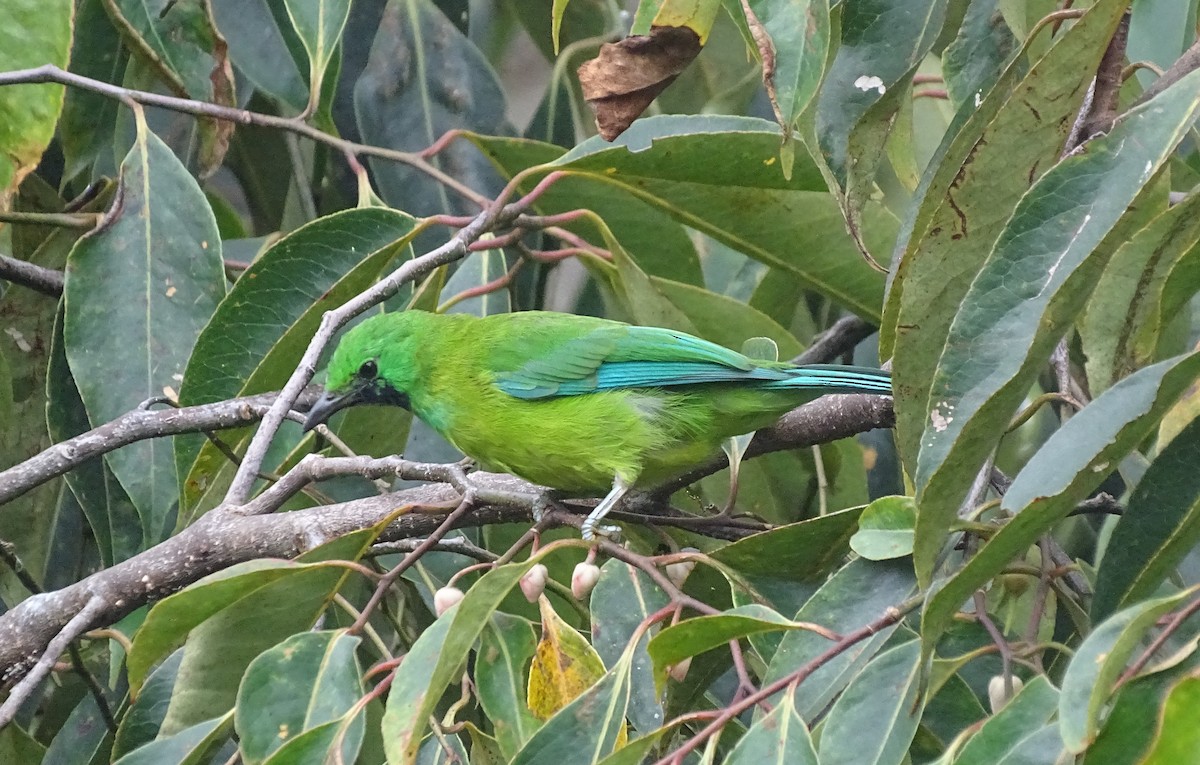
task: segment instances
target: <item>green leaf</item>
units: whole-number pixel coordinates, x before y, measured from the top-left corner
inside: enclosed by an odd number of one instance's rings
[[[816,92],[821,82],[830,42],[829,0],[750,0],[749,6],[756,18],[747,20],[752,24],[758,23],[769,39],[773,69],[767,85],[777,119],[785,136],[789,135]]]
[[[916,516],[916,504],[911,496],[888,496],[876,500],[866,507],[859,520],[859,530],[850,538],[850,546],[858,555],[871,560],[882,560],[903,557],[911,554],[913,546],[913,532]]]
[[[69,88],[66,94],[58,130],[64,156],[63,180],[70,180],[82,175],[82,181],[116,174],[117,159],[114,155],[113,138],[120,102],[105,95],[78,88]],[[104,8],[103,0],[84,0],[78,4],[70,60],[72,73],[109,83],[121,83],[130,55]]]
[[[137,111],[137,139],[122,164],[118,198],[102,226],[78,242],[69,256],[66,272],[64,341],[68,361],[93,426],[110,421],[150,398],[174,394],[194,342],[226,291],[220,240],[213,214],[196,182],[167,146],[147,128],[141,112]],[[169,438],[134,443],[105,457],[141,517],[144,544],[153,544],[166,537],[178,495],[177,477]],[[120,279],[111,278],[115,269],[123,275]]]
[[[249,765],[263,762],[282,746],[304,732],[329,722],[337,721],[353,708],[362,695],[361,672],[355,653],[360,639],[341,630],[299,633],[267,650],[254,659],[247,668],[238,691],[235,721],[242,758]],[[350,737],[347,761],[353,761],[363,734],[360,717],[356,736]]]
[[[460,262],[442,290],[450,298],[437,310],[447,313],[467,313],[478,317],[510,312],[512,308],[511,289],[507,286],[480,295],[459,297],[468,291],[485,287],[505,277],[509,269],[503,249],[486,249],[471,254]],[[482,237],[480,241],[485,242],[493,237],[489,234]]]
[[[0,761],[19,763],[41,763],[47,748],[37,741],[19,726],[15,724],[9,724],[0,730]]]
[[[358,127],[365,143],[399,150],[421,151],[451,129],[465,129],[493,135],[509,134],[502,88],[482,53],[428,0],[396,0],[387,4],[365,67],[354,88],[354,102]],[[400,163],[371,158],[371,169],[381,196],[392,206],[420,216],[458,212],[475,214],[474,203],[448,191],[443,184],[421,171]],[[490,193],[498,183],[486,160],[463,142],[455,141],[429,161],[452,175],[458,182],[481,193]]]
[[[225,44],[213,25],[206,3],[176,3],[169,0],[104,0],[114,22],[125,34],[133,49],[143,51],[158,73],[178,94],[205,101],[217,101],[232,106],[232,84],[227,92],[213,86],[225,68]]]
[[[314,109],[320,101],[323,76],[339,42],[350,10],[350,0],[285,0],[287,12],[304,46],[310,60],[309,79],[309,103]]]
[[[539,561],[540,556],[536,555],[523,562],[509,564],[491,570],[472,585],[461,602],[438,618],[431,627],[425,630],[413,645],[393,680],[383,721],[384,740],[389,765],[409,764],[414,761],[430,716],[443,690],[460,676],[470,651],[501,602],[529,569]]]
[[[77,763],[110,762],[109,754],[112,744],[112,737],[93,697],[88,694],[73,707],[48,747],[41,765],[73,765]],[[110,706],[117,701],[110,698]]]
[[[1182,202],[1168,208],[1162,199],[1162,211],[1116,251],[1096,287],[1079,328],[1080,338],[1085,356],[1089,389],[1094,395],[1137,368],[1151,362],[1162,326],[1144,326],[1154,319],[1168,275],[1174,267],[1200,240],[1200,194],[1193,194]]]
[[[1165,306],[1166,286],[1176,269],[1200,241],[1200,194],[1192,194],[1154,219],[1112,255],[1112,261],[1097,285],[1080,328],[1080,336],[1087,360],[1088,387],[1095,394],[1135,369],[1157,360],[1158,343],[1170,321],[1176,317],[1179,305]],[[1189,281],[1189,292],[1194,294],[1196,281]]]
[[[630,194],[622,187],[597,182],[590,176],[572,176],[563,178],[548,188],[537,200],[535,206],[540,213],[550,215],[582,208],[592,210],[611,231],[642,269],[651,275],[691,284],[703,284],[703,278],[695,246],[686,229],[664,211]],[[497,138],[484,135],[468,135],[469,139],[508,177],[534,166],[553,162],[565,153],[561,147],[535,141]],[[594,243],[603,239],[600,224],[589,219],[581,219],[566,227]]]
[[[776,343],[782,358],[792,358],[803,350],[801,343],[786,329],[764,314],[744,302],[692,285],[651,276],[650,280],[657,291],[684,314],[700,336],[728,347],[738,348],[748,337],[767,337]]]
[[[893,358],[898,447],[910,473],[914,470],[921,435],[929,413],[929,391],[946,336],[968,290],[1015,207],[1043,169],[1051,167],[1060,154],[1070,126],[1088,87],[1079,72],[1094,70],[1126,4],[1124,0],[1102,0],[1060,37],[1051,50],[1027,71],[1020,57],[1010,65],[994,88],[939,151],[917,194],[921,197],[899,239],[880,334],[880,356]]]
[[[535,651],[536,639],[530,623],[525,619],[496,611],[483,633],[474,676],[480,703],[492,724],[499,747],[506,761],[513,757],[541,724],[529,711],[526,703],[527,669]]]
[[[1097,571],[1096,590],[1091,606],[1092,619],[1100,620],[1118,609],[1151,595],[1156,589],[1200,542],[1200,475],[1195,467],[1200,463],[1200,420],[1193,420],[1161,450],[1139,482],[1109,539],[1101,565]]]
[[[53,84],[26,85],[0,87],[0,209],[8,209],[10,197],[27,174],[35,168],[54,134],[59,114],[63,106],[64,86]],[[74,6],[71,0],[3,0],[0,9],[5,21],[0,37],[0,71],[20,70],[50,64],[66,69],[70,49]]]
[[[245,271],[219,306],[197,340],[180,391],[180,402],[189,406],[281,388],[301,358],[325,311],[337,307],[370,285],[390,261],[411,257],[411,239],[415,232],[415,220],[402,212],[378,208],[346,210],[315,220],[276,242]],[[203,438],[177,439],[176,456],[180,471],[188,471],[182,493],[184,510],[191,512],[222,471],[231,470],[227,458]],[[223,435],[228,441],[247,431]],[[378,424],[381,412],[373,412],[372,419]]]
[[[1146,765],[1169,765],[1185,762],[1200,749],[1200,736],[1195,725],[1195,711],[1200,703],[1200,677],[1191,676],[1179,681],[1169,694],[1162,708],[1158,735],[1150,752],[1142,762]]]
[[[922,637],[931,646],[952,622],[955,613],[979,588],[1002,571],[1009,561],[1023,554],[1044,533],[1069,514],[1137,443],[1156,427],[1161,416],[1200,373],[1200,353],[1162,362],[1137,372],[1109,389],[1054,433],[1020,473],[1003,498],[1002,509],[1017,514],[979,549],[974,556],[928,599],[922,619]]]
[[[590,596],[592,644],[606,667],[613,667],[628,648],[628,644],[636,630],[648,616],[666,606],[671,600],[645,573],[615,558],[606,562],[601,568],[601,575]],[[637,731],[645,733],[655,730],[663,724],[663,712],[656,690],[655,677],[647,650],[651,635],[650,631],[644,631],[633,651],[634,659],[629,680],[630,688],[628,718]]]
[[[175,692],[163,724],[163,733],[170,733],[216,712],[222,712],[233,707],[244,670],[257,655],[291,635],[311,628],[350,574],[343,566],[312,564],[255,590],[223,608],[194,628],[188,636]],[[305,563],[328,560],[357,560],[377,536],[382,527],[374,527],[349,534],[307,552],[299,559]]]
[[[223,716],[195,724],[174,734],[157,739],[120,758],[113,765],[203,765],[214,755],[217,748],[226,740],[232,727],[233,713],[229,712]]]
[[[325,564],[325,560],[356,559],[379,531],[375,527],[346,535],[307,552],[295,561],[267,559],[245,561],[204,578],[155,604],[135,636],[127,661],[131,693],[137,694],[152,667],[183,643],[185,638],[220,612],[239,604],[260,604],[265,595],[287,594],[290,588],[302,592],[308,585],[317,590],[317,584],[331,575],[344,576],[347,571],[344,567]],[[263,650],[279,641],[265,635],[264,622],[247,634],[228,636],[253,641],[266,637],[269,641],[263,647],[246,657],[243,667]],[[297,604],[282,603],[282,608],[296,611]],[[280,640],[298,631],[292,629],[279,635]],[[280,611],[281,604],[274,604],[271,611]],[[264,613],[258,613],[260,620],[265,620]],[[231,690],[236,694],[236,682]]]
[[[57,314],[61,309],[61,302],[29,289],[2,282],[7,288],[0,299],[0,409],[0,465],[14,466],[43,451],[60,438],[55,422],[60,412],[48,411],[43,393],[52,390],[59,381],[50,374],[50,365],[62,356]],[[51,542],[49,518],[55,517],[59,494],[57,482],[47,482],[6,503],[0,515],[0,537],[15,546],[29,572],[46,587]],[[12,255],[35,265],[56,270],[63,269],[68,253],[81,233],[75,229],[10,226],[3,233],[12,235]],[[32,212],[62,212],[62,201],[34,175],[27,180],[15,201],[16,210]],[[29,595],[7,566],[0,567],[0,596],[10,607]],[[97,186],[98,198],[82,209],[86,212],[97,212],[111,199],[111,183]],[[90,430],[91,426],[83,417],[82,430]],[[140,547],[141,531],[138,525],[136,547]],[[97,532],[98,541],[104,534],[103,528]]]
[[[287,10],[280,7],[278,0],[210,0],[217,27],[228,42],[229,56],[235,66],[257,90],[268,95],[297,113],[302,112],[307,104],[307,86],[300,68],[305,54],[302,43],[297,39],[287,16]]]
[[[999,712],[985,720],[983,724],[959,751],[953,761],[957,765],[989,765],[1000,762],[1009,755],[1020,741],[1032,732],[1039,732],[1058,708],[1059,693],[1044,675],[1037,675],[1026,684]]]
[[[686,27],[695,32],[702,46],[706,43],[721,6],[721,0],[657,0],[653,5],[658,9],[651,22],[651,27]]]
[[[920,641],[915,640],[904,643],[881,654],[871,661],[849,685],[832,707],[822,729],[819,749],[821,765],[899,765],[905,758],[920,720],[923,703],[919,698],[921,651]]]
[[[1096,763],[1107,765],[1136,765],[1142,763],[1158,734],[1159,714],[1171,690],[1183,678],[1191,675],[1196,667],[1196,653],[1180,664],[1164,671],[1138,677],[1123,686],[1113,700],[1112,706],[1096,739],[1088,748],[1086,757]]]
[[[1019,47],[1018,41],[1000,16],[998,7],[1000,0],[971,0],[956,38],[946,49],[942,57],[942,69],[949,98],[957,109],[966,104],[979,105],[984,95],[999,78],[1012,53]]]
[[[818,97],[814,126],[819,149],[830,173],[834,193],[853,232],[861,227],[861,215],[873,190],[876,172],[897,110],[909,94],[911,77],[942,31],[948,0],[862,0],[841,5],[840,42]]]
[[[1116,613],[1097,626],[1078,648],[1064,674],[1059,706],[1059,715],[1063,741],[1070,752],[1081,753],[1094,740],[1100,727],[1102,712],[1127,661],[1159,618],[1198,594],[1200,585],[1167,597],[1144,601]]]
[[[612,144],[596,138],[581,143],[546,169],[569,173],[548,194],[581,188],[568,181],[624,191],[690,228],[695,229],[759,261],[790,271],[805,285],[826,294],[867,319],[878,320],[883,278],[866,264],[846,232],[844,222],[816,167],[799,159],[790,179],[785,179],[779,167],[779,127],[770,122],[751,118],[724,116],[662,116],[638,120]],[[884,250],[894,237],[895,221],[882,208],[874,206],[866,210],[868,243],[873,249]],[[634,245],[603,211],[598,210],[638,263],[650,274],[681,280],[646,263],[646,252]],[[514,152],[511,141],[500,145],[473,139],[493,155]],[[510,174],[529,165],[504,163],[505,171]],[[576,195],[571,208],[591,201]],[[727,158],[714,165],[712,156]]]
[[[753,535],[713,551],[711,557],[737,574],[736,587],[749,587],[755,599],[767,602],[783,613],[789,613],[799,608],[811,590],[806,591],[797,584],[816,584],[824,580],[829,570],[843,559],[848,549],[848,543],[862,511],[862,507],[854,508],[783,526]],[[698,584],[705,580],[707,567],[700,566],[689,579],[689,586],[694,578]]]
[[[795,620],[819,624],[837,633],[848,633],[880,617],[886,609],[897,605],[914,593],[914,586],[911,567],[895,562],[878,562],[856,559],[845,565],[822,585],[795,616]],[[802,718],[815,719],[880,649],[897,628],[893,625],[849,648],[811,674],[797,689],[796,704]],[[828,650],[831,642],[814,632],[798,630],[784,636],[768,667],[762,684],[767,685],[789,675]]]
[[[794,695],[786,692],[777,705],[766,715],[754,722],[724,761],[724,765],[757,765],[771,763],[782,765],[816,765],[818,760],[807,726],[797,711]]]
[[[663,630],[650,641],[649,654],[659,681],[664,682],[667,669],[679,661],[751,635],[763,632],[798,630],[812,630],[809,623],[791,621],[772,609],[755,603],[736,607],[718,614],[707,615],[685,620]]]
[[[107,566],[130,558],[142,549],[143,536],[140,518],[128,494],[117,480],[104,458],[94,458],[65,474],[66,483],[77,501],[96,539],[101,561]],[[46,399],[45,414],[50,434],[55,442],[62,442],[93,429],[65,355],[61,308],[56,320],[46,381]]]
[[[922,438],[915,476],[919,514],[913,561],[920,581],[927,586],[954,516],[978,469],[996,444],[1059,337],[1066,321],[1078,314],[1112,252],[1104,244],[1109,232],[1124,233],[1117,225],[1140,191],[1166,161],[1200,108],[1200,75],[1190,76],[1126,115],[1106,135],[1088,143],[1085,151],[1068,157],[1045,174],[1021,200],[987,261],[968,291],[952,326],[930,388],[930,413]]]
[[[177,650],[155,668],[145,680],[133,701],[121,717],[112,750],[113,760],[123,756],[154,740],[157,736],[164,720],[171,696],[174,690],[179,668],[183,655],[182,650]]]
[[[305,765],[309,763],[333,761],[340,757],[342,762],[353,762],[359,754],[364,732],[365,722],[358,708],[353,708],[341,717],[311,728],[289,740],[264,761],[264,765]]]
[[[597,763],[612,752],[623,730],[626,711],[629,702],[631,665],[635,651],[632,644],[603,678],[547,721],[531,738],[525,746],[512,760],[512,765],[561,765],[565,763]]]

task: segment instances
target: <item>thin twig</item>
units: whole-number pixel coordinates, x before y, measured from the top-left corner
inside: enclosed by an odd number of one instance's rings
[[[1143,652],[1122,674],[1118,679],[1113,688],[1113,694],[1131,680],[1141,671],[1153,656],[1166,642],[1175,631],[1191,616],[1200,611],[1200,598],[1198,598],[1177,612],[1163,628],[1159,635],[1151,642]]]
[[[266,393],[209,404],[160,411],[150,411],[138,408],[92,430],[54,445],[21,463],[0,472],[0,506],[9,501],[89,460],[141,440],[177,434],[220,430],[252,424],[260,419],[277,394]],[[307,408],[319,393],[315,388],[304,393],[299,403]]]
[[[106,606],[105,600],[98,596],[93,596],[84,607],[73,617],[67,623],[47,645],[45,651],[20,681],[13,686],[6,700],[0,706],[0,728],[7,726],[13,719],[20,708],[50,671],[71,642],[90,627],[93,619],[101,613]]]
[[[75,87],[127,102],[134,102],[200,117],[272,128],[290,132],[330,146],[344,155],[369,156],[400,163],[412,167],[481,206],[487,206],[486,198],[432,164],[419,153],[400,151],[353,142],[326,133],[302,120],[271,115],[200,101],[125,88],[63,70],[53,65],[49,64],[34,68],[0,73],[0,86],[21,84],[54,83]]]
[[[921,598],[914,598],[897,606],[888,608],[882,616],[857,630],[846,634],[826,651],[798,669],[722,710],[707,726],[687,740],[681,746],[657,761],[654,765],[671,765],[683,762],[683,758],[719,731],[729,722],[760,702],[791,686],[800,684],[814,672],[854,645],[897,623],[910,611],[916,608],[921,602]]]
[[[852,315],[841,318],[822,334],[803,352],[791,361],[798,365],[830,363],[854,348],[877,331],[877,327],[857,316]]]
[[[0,252],[0,278],[47,295],[53,297],[61,296],[64,286],[64,277],[62,272],[46,268],[5,255]]]
[[[413,565],[427,552],[443,538],[473,506],[475,502],[475,493],[467,490],[457,507],[448,514],[434,532],[405,557],[404,560],[382,577],[371,597],[363,608],[359,616],[348,630],[348,634],[355,634],[364,628],[373,610],[377,607],[391,587],[405,571]]]

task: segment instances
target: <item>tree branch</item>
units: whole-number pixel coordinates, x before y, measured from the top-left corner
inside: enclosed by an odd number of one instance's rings
[[[56,444],[25,461],[0,472],[0,505],[90,460],[132,443],[150,438],[231,428],[252,424],[260,419],[278,394],[272,392],[205,405],[159,410],[137,409],[83,434]],[[316,387],[303,392],[296,402],[306,409],[320,393]]]
[[[134,102],[194,116],[244,124],[250,124],[282,130],[330,146],[348,156],[371,156],[408,165],[427,175],[481,206],[487,206],[486,198],[430,163],[423,154],[401,151],[352,142],[323,132],[300,119],[275,116],[206,102],[130,89],[63,70],[50,64],[34,68],[0,73],[0,86],[22,84],[55,83],[90,91],[125,102]]]
[[[822,397],[787,413],[773,426],[758,431],[746,450],[745,458],[786,449],[805,448],[846,438],[878,428],[890,428],[895,424],[892,397],[864,394],[835,394]],[[672,493],[728,466],[728,458],[721,454],[701,466],[665,484],[653,492],[660,496]]]
[[[0,252],[0,278],[55,298],[61,296],[63,290],[64,280],[62,272],[49,269],[5,255]]]
[[[809,347],[792,361],[796,364],[812,364],[832,362],[851,350],[868,337],[877,332],[877,327],[857,316],[842,317],[831,327],[817,338]]]
[[[1188,74],[1200,68],[1200,40],[1198,40],[1186,51],[1156,80],[1132,103],[1134,107],[1146,102]]]

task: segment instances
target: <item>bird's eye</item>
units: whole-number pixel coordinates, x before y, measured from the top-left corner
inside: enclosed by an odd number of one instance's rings
[[[363,363],[358,371],[358,376],[363,379],[373,379],[377,376],[378,370],[376,361],[373,359],[369,359]]]

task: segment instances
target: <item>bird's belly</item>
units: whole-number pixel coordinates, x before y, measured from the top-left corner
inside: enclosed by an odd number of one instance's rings
[[[457,419],[443,434],[459,449],[486,469],[511,473],[537,484],[571,492],[604,492],[610,488],[616,475],[620,474],[633,481],[637,476],[645,450],[655,439],[634,408],[623,404],[621,396],[599,395],[527,401],[506,397],[478,410],[473,417]]]
[[[720,391],[708,391],[702,396],[667,393],[652,394],[615,391],[578,396],[528,401],[509,397],[493,398],[464,417],[457,418],[442,432],[455,446],[487,469],[511,473],[534,483],[571,492],[606,492],[617,475],[639,487],[648,487],[684,473],[719,452],[722,439],[765,425],[788,406],[776,404],[747,414],[727,405],[726,398],[738,405],[739,397],[722,396]]]

